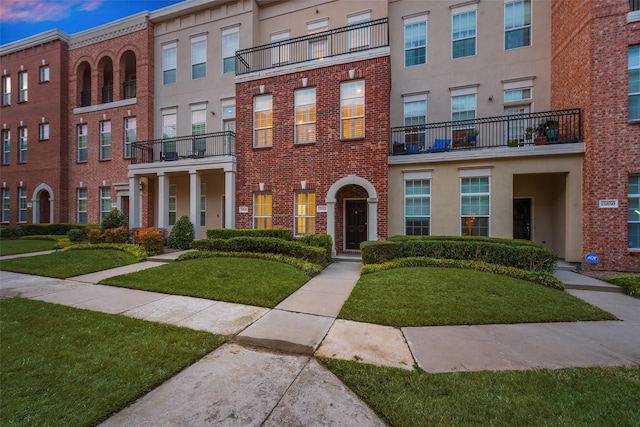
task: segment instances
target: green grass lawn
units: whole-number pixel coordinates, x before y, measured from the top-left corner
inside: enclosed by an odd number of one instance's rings
[[[464,269],[415,267],[389,270],[362,276],[339,314],[339,318],[396,327],[417,326],[499,324],[540,322],[615,319],[612,315],[564,292],[501,275]]]
[[[0,301],[0,325],[2,362],[0,366],[0,389],[2,400],[0,407],[0,426],[61,425],[89,426],[94,425],[133,401],[223,343],[225,338],[208,333],[119,316],[82,310],[38,301],[16,298]]]
[[[618,368],[579,368],[552,370],[448,373],[444,374],[429,374],[419,370],[415,371],[369,365],[351,361],[324,358],[320,361],[330,369],[333,373],[393,426],[520,426],[640,426],[640,367]]]
[[[46,240],[28,240],[25,239],[21,240],[0,240],[0,256],[12,255],[19,254],[52,250],[56,244],[56,241]]]
[[[257,259],[222,257],[190,260],[177,262],[146,270],[105,279],[100,283],[112,285],[178,295],[183,295],[216,300],[272,308],[308,281],[309,277],[299,270],[291,266],[277,262]]]
[[[91,250],[78,250],[62,251],[50,254],[4,260],[0,265],[0,270],[50,277],[61,278],[61,279],[132,264],[139,260],[123,251],[104,249]]]

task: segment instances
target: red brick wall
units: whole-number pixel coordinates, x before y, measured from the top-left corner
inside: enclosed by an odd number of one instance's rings
[[[293,228],[294,191],[300,188],[300,181],[307,181],[307,188],[315,189],[317,204],[324,206],[329,188],[338,180],[349,175],[356,175],[369,181],[376,189],[379,201],[378,208],[378,233],[382,238],[387,236],[387,165],[389,138],[389,113],[390,69],[388,57],[383,57],[236,84],[236,98],[238,127],[236,134],[237,160],[236,205],[249,207],[249,214],[236,214],[236,228],[252,228],[253,192],[258,190],[259,183],[264,183],[266,188],[273,192],[273,227]],[[350,69],[355,70],[355,79],[365,79],[365,139],[340,141],[340,83],[349,80]],[[308,87],[316,86],[317,124],[317,139],[314,144],[294,145],[294,90],[302,87],[301,78],[308,78]],[[273,145],[269,148],[253,148],[253,96],[259,94],[259,86],[264,84],[264,94],[273,94]],[[326,213],[318,213],[316,217],[316,233],[327,233]],[[343,209],[339,200],[336,206],[336,215]],[[336,225],[336,237],[341,239],[341,230]],[[341,224],[342,218],[337,215],[336,222]],[[337,249],[342,247],[341,241],[336,243]]]
[[[583,169],[583,253],[593,252],[599,255],[600,261],[593,268],[640,271],[640,258],[632,251],[628,250],[627,233],[627,187],[629,174],[640,172],[640,123],[628,123],[627,62],[629,45],[640,44],[640,23],[627,24],[626,17],[629,7],[628,0],[587,1],[581,0],[554,0],[552,7],[552,108],[582,107],[584,115],[584,140],[586,147]],[[600,209],[597,202],[603,199],[619,199],[619,209]]]

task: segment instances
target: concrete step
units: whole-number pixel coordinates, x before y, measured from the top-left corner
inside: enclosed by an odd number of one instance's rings
[[[571,271],[565,270],[560,270],[556,269],[554,276],[564,283],[565,289],[583,290],[605,292],[622,293],[621,288],[619,287],[597,279]]]

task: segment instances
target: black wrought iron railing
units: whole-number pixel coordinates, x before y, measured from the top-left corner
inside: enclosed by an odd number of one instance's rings
[[[640,0],[630,0],[630,11],[640,11]]]
[[[350,53],[389,46],[389,38],[388,17],[376,20],[360,23],[327,31],[276,42],[264,45],[236,51],[236,75],[239,75],[271,68],[327,58]]]
[[[102,86],[102,103],[108,103],[113,102],[113,87],[112,85]]]
[[[128,99],[135,98],[136,96],[136,80],[132,80],[130,81],[124,82],[123,87],[124,99]]]
[[[462,150],[503,147],[521,147],[531,145],[574,143],[582,141],[582,125],[581,108],[484,118],[391,128],[390,155],[448,152]]]
[[[83,107],[92,105],[91,104],[91,90],[85,90],[81,91],[81,102],[80,106]]]
[[[138,142],[132,144],[132,156],[131,160],[132,164],[140,164],[167,161],[175,161],[220,156],[235,156],[235,133],[230,131],[219,132],[200,135],[194,135]]]

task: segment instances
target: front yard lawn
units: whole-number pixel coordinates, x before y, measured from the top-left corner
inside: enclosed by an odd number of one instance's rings
[[[0,240],[0,256],[14,255],[19,254],[52,250],[56,245],[56,241],[46,240],[30,240],[23,239],[19,240]]]
[[[100,282],[104,284],[164,293],[189,296],[249,305],[272,308],[308,281],[309,277],[294,267],[278,262],[248,258],[219,257],[176,262],[150,269],[106,279]]]
[[[590,320],[612,320],[614,316],[567,293],[503,275],[463,269],[414,267],[388,270],[362,276],[339,314],[338,318],[397,327],[455,325],[501,324]]]
[[[2,362],[0,366],[0,389],[2,400],[0,407],[0,424],[5,426],[64,425],[86,426],[94,425],[124,407],[222,344],[225,338],[204,332],[120,316],[94,312],[32,300],[15,298],[0,301],[0,325]]]

